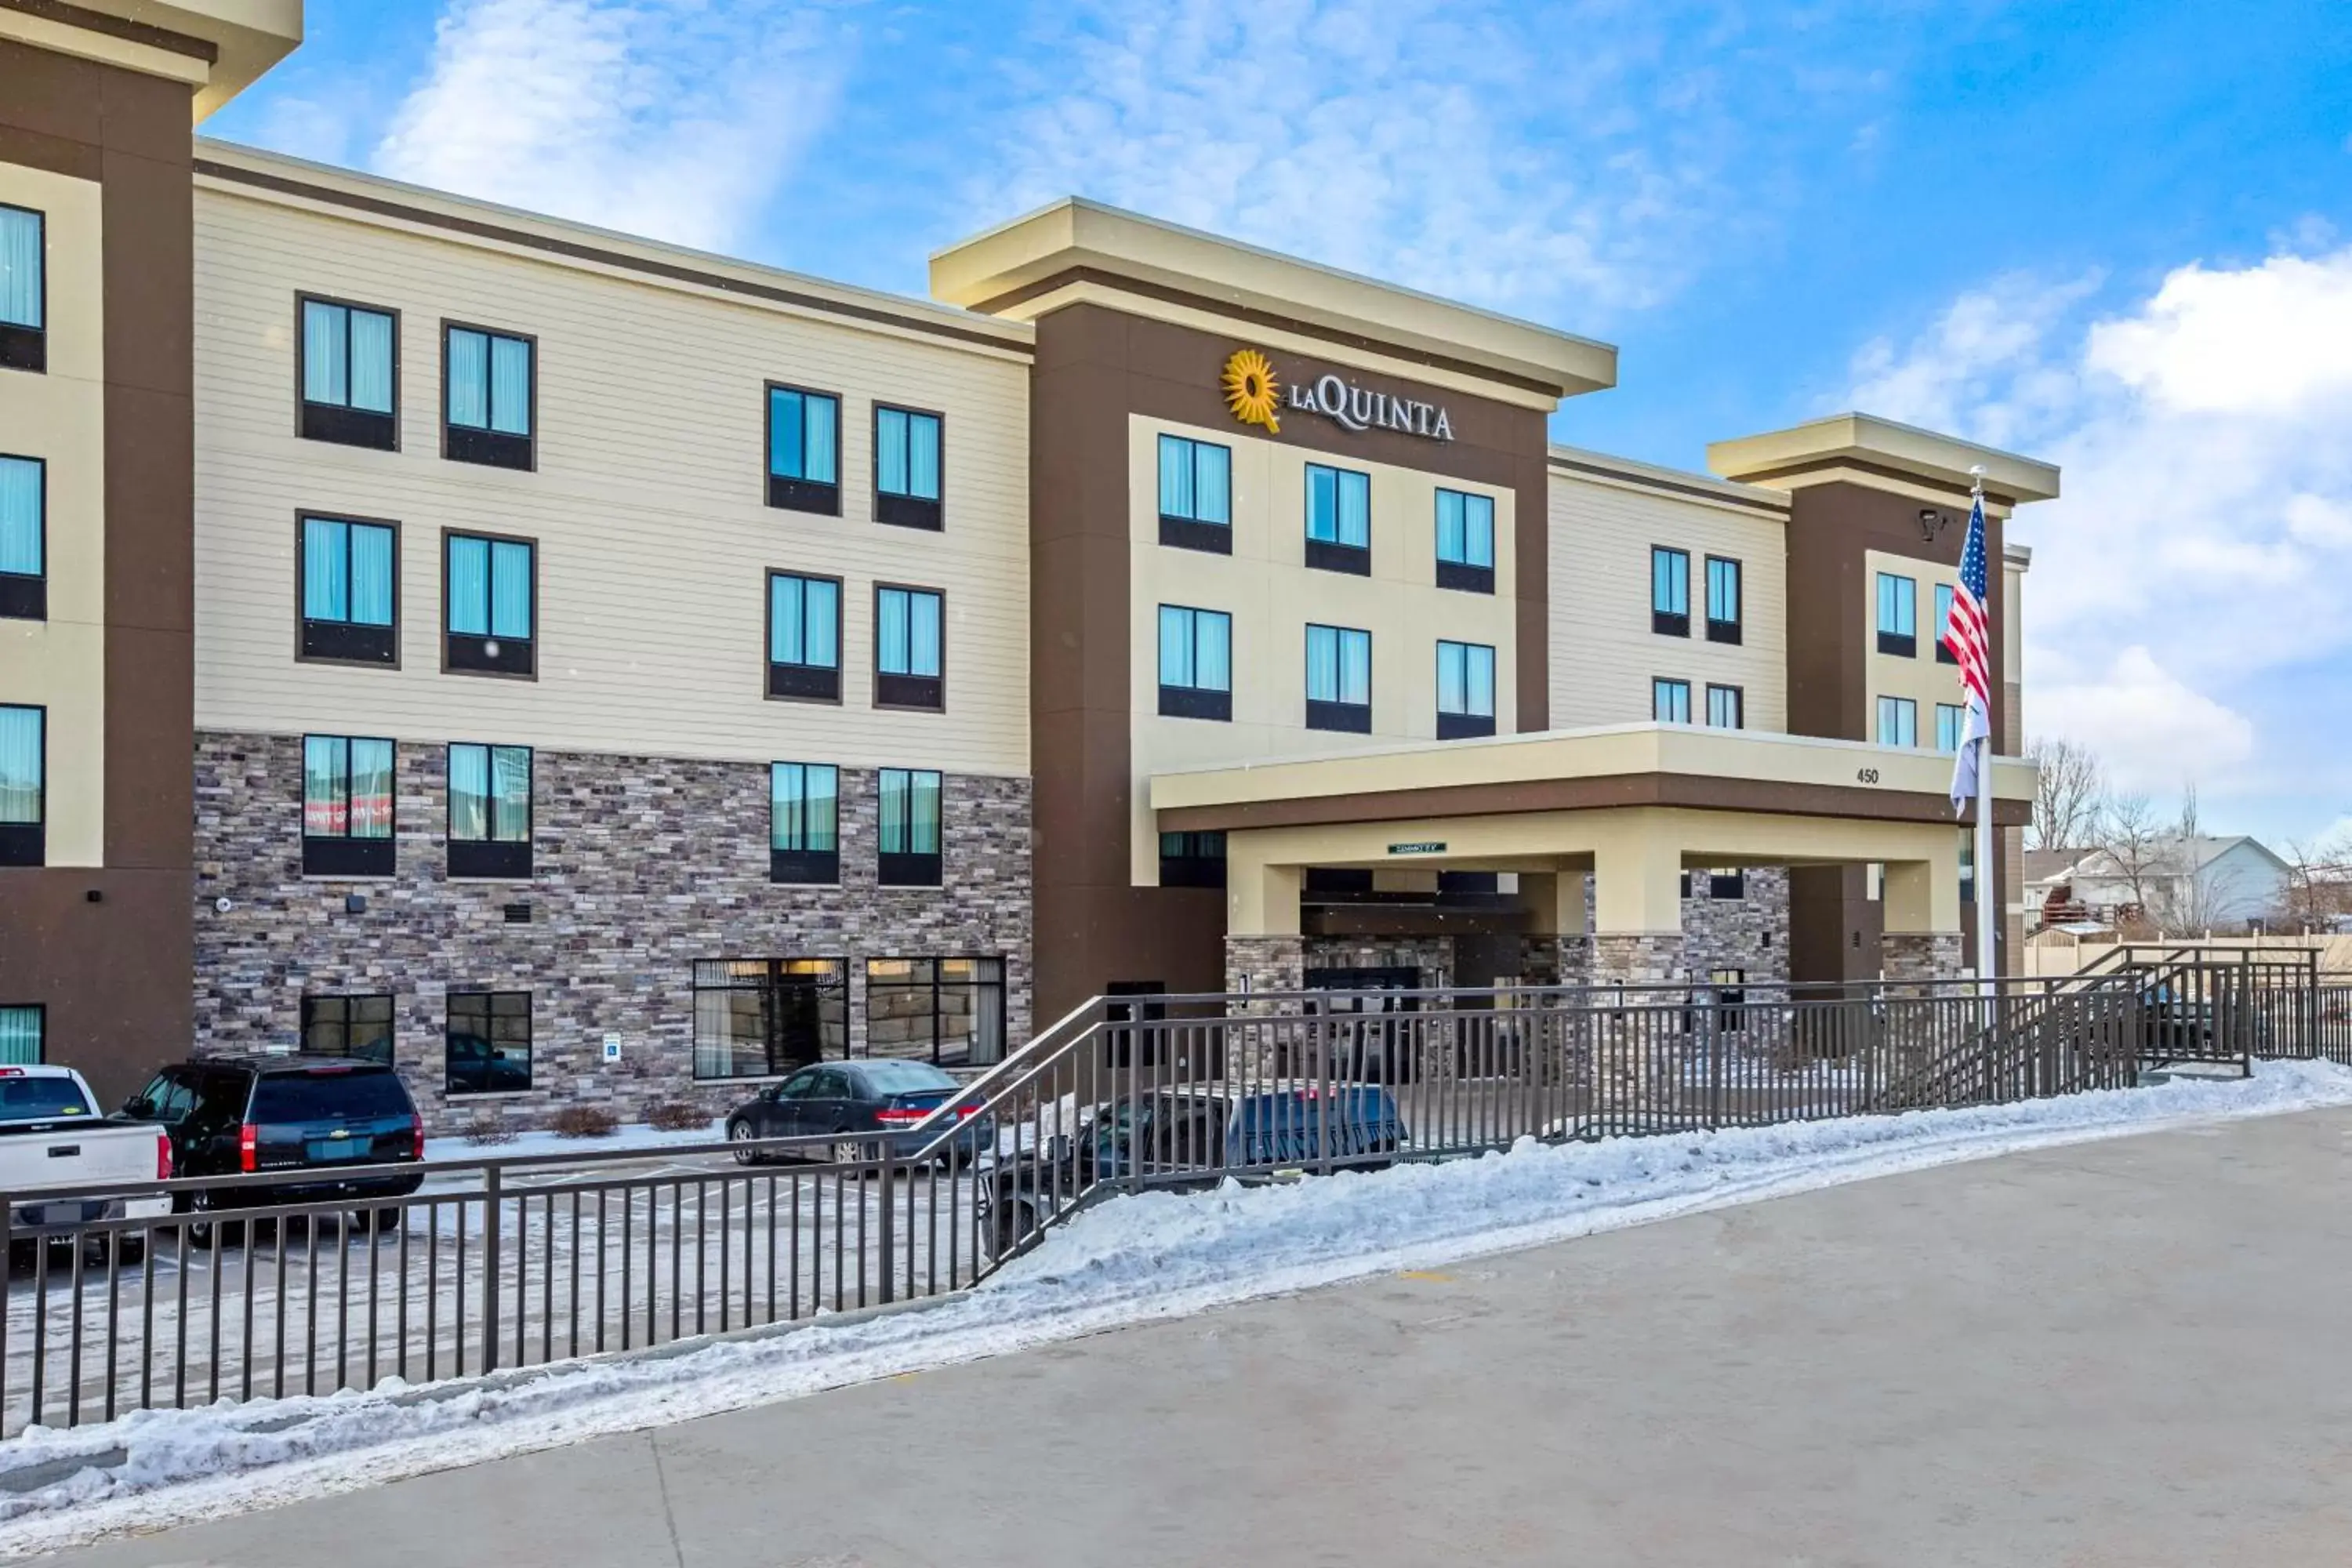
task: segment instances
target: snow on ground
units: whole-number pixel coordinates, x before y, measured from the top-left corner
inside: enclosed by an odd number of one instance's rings
[[[2352,1070],[2323,1062],[2264,1063],[2252,1080],[2190,1080],[2022,1104],[1554,1147],[1526,1141],[1505,1155],[1190,1195],[1150,1194],[1101,1205],[977,1290],[922,1309],[719,1342],[659,1356],[569,1363],[516,1378],[439,1384],[422,1394],[389,1384],[371,1393],[133,1414],[106,1426],[29,1432],[0,1448],[0,1466],[93,1464],[0,1504],[0,1556],[30,1556],[103,1535],[232,1513],[891,1375],[982,1358],[1104,1330],[1397,1269],[1415,1268],[1906,1170],[2198,1121],[2352,1104]]]

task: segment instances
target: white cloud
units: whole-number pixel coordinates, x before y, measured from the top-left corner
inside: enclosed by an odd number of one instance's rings
[[[2277,255],[2242,266],[2184,265],[2151,292],[2086,322],[2087,281],[2001,278],[1960,298],[1907,343],[1868,343],[1853,363],[1852,404],[2061,463],[2066,495],[2021,512],[2011,533],[2037,552],[2026,589],[2027,722],[2035,733],[2067,733],[2099,747],[2124,786],[2162,794],[2196,781],[2215,803],[2270,801],[2273,820],[2307,824],[2335,814],[2352,778],[2352,735],[2327,716],[2352,711],[2352,447],[2341,434],[2352,421],[2352,247]]]
[[[736,0],[453,0],[439,21],[431,68],[402,106],[371,159],[374,169],[395,177],[706,248],[726,248],[753,230],[768,199],[828,114],[842,73],[839,47],[823,47],[822,21],[809,13]]]

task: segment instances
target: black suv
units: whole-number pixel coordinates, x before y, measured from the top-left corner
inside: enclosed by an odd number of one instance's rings
[[[425,1144],[423,1124],[404,1085],[389,1067],[364,1059],[317,1055],[212,1058],[167,1067],[121,1109],[116,1120],[156,1124],[166,1130],[179,1178],[285,1171],[290,1179],[282,1184],[251,1184],[181,1194],[183,1207],[198,1210],[352,1199],[363,1201],[408,1195],[421,1186],[423,1171],[358,1178],[338,1177],[339,1168],[421,1163]],[[399,1207],[376,1210],[377,1228],[388,1229],[399,1223]]]

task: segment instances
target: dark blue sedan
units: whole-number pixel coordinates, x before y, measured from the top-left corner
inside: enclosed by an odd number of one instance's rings
[[[757,1140],[788,1137],[829,1138],[833,1142],[793,1151],[804,1156],[844,1161],[879,1160],[887,1149],[894,1158],[909,1159],[938,1137],[940,1129],[912,1130],[961,1087],[950,1074],[929,1063],[893,1059],[825,1061],[801,1069],[729,1113],[726,1131],[740,1163],[758,1163],[781,1152],[752,1147]],[[968,1163],[985,1144],[989,1118],[968,1114],[955,1139],[937,1158]]]

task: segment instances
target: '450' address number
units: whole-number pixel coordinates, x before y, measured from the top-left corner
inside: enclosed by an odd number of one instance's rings
[[[1864,767],[1857,770],[1857,782],[1868,784],[1874,784],[1880,782],[1880,773],[1876,768]]]

